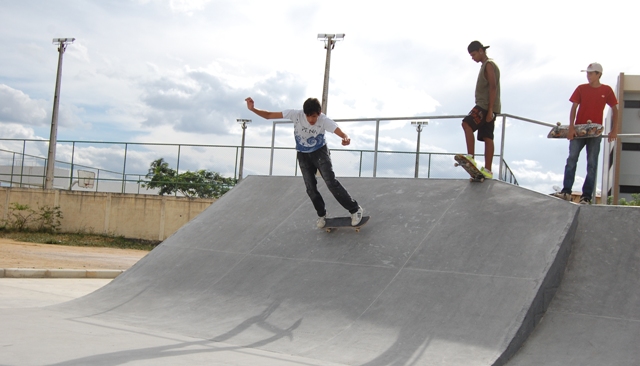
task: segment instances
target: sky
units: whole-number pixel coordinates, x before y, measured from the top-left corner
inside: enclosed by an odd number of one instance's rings
[[[271,146],[272,123],[247,111],[244,99],[251,95],[258,108],[274,111],[300,107],[307,97],[321,98],[326,52],[318,33],[345,33],[345,39],[337,43],[332,53],[327,116],[336,119],[407,117],[405,121],[381,122],[380,150],[415,152],[417,135],[411,117],[465,115],[473,107],[475,82],[480,65],[472,61],[465,47],[474,39],[491,46],[487,51],[501,69],[502,112],[549,123],[568,123],[570,106],[569,98],[576,86],[587,82],[583,71],[590,62],[600,62],[605,69],[601,81],[615,88],[619,74],[640,75],[640,49],[636,44],[640,3],[631,1],[465,1],[421,2],[401,0],[382,2],[363,1],[239,0],[0,0],[0,33],[4,50],[0,54],[0,137],[7,139],[49,139],[58,54],[52,38],[76,37],[64,54],[60,99],[58,140],[171,144],[240,145],[242,131],[235,119],[246,118],[253,120],[245,132],[247,146]],[[548,194],[561,185],[569,142],[547,139],[548,128],[508,118],[505,131],[504,157],[521,186]],[[421,152],[454,153],[466,151],[460,118],[430,120],[421,133]],[[75,164],[122,171],[122,145],[85,143],[74,147],[64,144],[58,148],[58,159],[70,159],[73,148]],[[180,169],[209,169],[230,176],[235,173],[236,149],[192,147],[180,149]],[[329,136],[335,170],[339,176],[372,176],[372,155],[340,151],[339,137]],[[127,153],[127,172],[146,172],[152,160],[162,157],[173,165],[177,163],[176,147],[131,146]],[[381,154],[376,175],[413,177],[415,156],[411,154]],[[351,136],[350,150],[374,150],[375,123],[339,122],[342,129]],[[430,167],[426,156],[421,157],[420,177],[464,177],[465,173],[453,168],[453,158],[433,155]],[[248,149],[244,175],[269,173],[269,151],[264,149]],[[296,157],[289,150],[275,153],[274,174],[294,174]],[[291,128],[278,124],[275,146],[294,147]],[[581,158],[573,190],[579,191],[586,171],[584,154]],[[28,145],[29,153],[46,157],[46,143]],[[0,149],[15,151],[23,146],[0,140]],[[500,151],[500,123],[496,129],[496,152]],[[483,143],[477,142],[476,153],[483,153]],[[361,158],[365,167],[359,172]]]

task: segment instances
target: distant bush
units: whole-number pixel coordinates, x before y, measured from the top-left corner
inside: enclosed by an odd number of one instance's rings
[[[625,198],[621,198],[618,203],[618,205],[625,206],[640,206],[640,194],[631,194],[632,198],[629,202]],[[608,204],[612,204],[613,202],[613,197],[609,195],[608,200],[607,199]]]
[[[32,209],[29,205],[13,202],[9,208],[8,218],[2,223],[5,230],[16,231],[35,231],[55,233],[60,229],[63,216],[59,206],[52,207],[47,205],[41,206],[36,210]]]

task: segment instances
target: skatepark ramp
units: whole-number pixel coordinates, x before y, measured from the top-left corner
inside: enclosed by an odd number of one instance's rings
[[[609,365],[640,365],[640,265],[640,209],[628,207],[592,206],[580,208],[578,227],[569,262],[564,278],[544,318],[509,365],[520,366],[546,365],[550,366],[571,365],[592,366]]]
[[[291,357],[306,365],[503,365],[522,345],[550,302],[564,271],[576,230],[579,206],[497,181],[470,184],[467,180],[444,180],[341,178],[341,182],[373,219],[358,233],[348,228],[329,233],[315,228],[315,214],[300,177],[249,177],[108,285],[82,298],[50,308],[53,313],[62,313],[83,324],[101,324],[104,330],[119,324],[162,334],[174,334],[198,339],[199,348],[219,344],[258,357],[245,364],[268,364],[269,360]],[[71,365],[108,360],[114,353],[94,345],[94,355],[59,364]],[[320,182],[330,217],[347,215]],[[128,346],[137,359],[144,358],[142,342],[131,341]],[[121,351],[118,360],[127,360],[127,352]],[[210,362],[220,355],[210,351]],[[206,349],[198,357],[207,357]]]

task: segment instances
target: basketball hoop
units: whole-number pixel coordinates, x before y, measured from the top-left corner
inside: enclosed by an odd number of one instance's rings
[[[80,170],[77,171],[78,177],[78,186],[84,188],[93,188],[95,179],[95,173],[90,171]]]

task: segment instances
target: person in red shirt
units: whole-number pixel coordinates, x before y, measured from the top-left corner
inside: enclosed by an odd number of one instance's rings
[[[575,179],[575,172],[580,152],[586,145],[587,157],[587,174],[582,189],[580,204],[590,204],[594,193],[597,166],[602,136],[579,139],[574,139],[575,133],[575,124],[581,124],[592,123],[603,124],[603,113],[605,106],[609,105],[612,111],[612,127],[608,138],[610,142],[617,138],[618,101],[611,87],[600,83],[603,70],[599,63],[591,63],[586,70],[588,83],[579,85],[570,98],[572,105],[570,113],[570,122],[567,137],[570,141],[569,152],[565,168],[563,186],[563,190],[554,195],[565,200],[571,200],[572,187]]]

